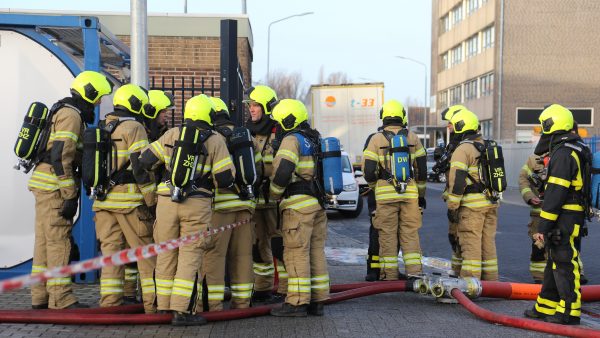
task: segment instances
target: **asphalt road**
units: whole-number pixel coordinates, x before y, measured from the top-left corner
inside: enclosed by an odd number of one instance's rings
[[[502,281],[532,282],[529,272],[529,260],[531,249],[531,244],[527,234],[527,225],[529,221],[529,208],[526,206],[504,203],[499,207],[498,218],[498,229],[496,239],[500,275]],[[421,244],[423,255],[451,259],[451,250],[447,235],[448,225],[445,204],[440,197],[442,185],[429,183],[426,195],[427,201],[427,208],[424,213],[423,225],[420,231]],[[600,284],[600,266],[595,258],[600,256],[600,226],[599,222],[595,221],[588,225],[590,235],[582,240],[582,258],[584,265],[584,271],[591,284]],[[368,213],[365,200],[363,211],[357,219],[348,219],[335,212],[328,212],[330,229],[338,233],[353,238],[368,246],[368,232],[369,224]],[[513,203],[521,202],[514,199]]]

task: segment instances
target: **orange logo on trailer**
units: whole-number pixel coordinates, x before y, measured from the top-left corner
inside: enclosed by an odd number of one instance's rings
[[[327,96],[325,100],[325,103],[327,107],[331,107],[335,106],[336,102],[336,100],[334,96]]]

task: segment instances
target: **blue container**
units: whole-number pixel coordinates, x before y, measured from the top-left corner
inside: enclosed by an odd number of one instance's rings
[[[396,181],[401,182],[406,182],[410,179],[411,175],[410,160],[410,155],[408,143],[406,136],[402,134],[399,134],[392,137],[391,142],[391,149],[390,149],[392,161],[391,165],[392,175]]]
[[[339,195],[343,190],[342,164],[341,159],[341,148],[339,139],[333,137],[329,137],[322,140],[321,144],[321,148],[323,155],[323,183],[325,191],[328,195]]]

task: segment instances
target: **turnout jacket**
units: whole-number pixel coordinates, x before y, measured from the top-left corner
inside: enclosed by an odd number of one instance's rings
[[[79,179],[74,176],[74,168],[80,167],[82,152],[82,136],[85,127],[80,112],[76,107],[69,105],[65,105],[54,113],[51,120],[51,133],[46,148],[46,154],[40,163],[36,166],[28,183],[29,190],[34,191],[50,192],[60,190],[61,199],[72,199],[77,197],[79,185]]]
[[[543,171],[544,167],[544,163],[539,163],[539,160],[544,157],[533,154],[528,157],[528,158],[525,164],[522,166],[519,177],[519,188],[524,201],[529,204],[530,200],[535,197],[540,198],[540,193],[537,187],[531,182],[530,177],[535,173],[539,175]],[[529,205],[531,209],[530,212],[533,215],[539,215],[541,211],[540,206]]]
[[[198,181],[202,175],[208,179],[200,185],[196,191],[197,194],[192,194],[188,197],[213,197],[213,187],[222,188],[229,188],[234,184],[235,169],[228,150],[225,139],[223,136],[211,130],[212,134],[203,145],[204,153],[209,155],[200,155],[197,162],[195,175],[192,181]],[[142,153],[141,160],[145,169],[153,169],[165,163],[166,168],[166,172],[157,189],[158,194],[164,196],[170,196],[170,174],[172,171],[171,162],[175,142],[179,140],[181,132],[181,127],[175,127],[170,129],[156,141],[150,144],[148,148]],[[204,162],[204,168],[201,167]]]
[[[305,156],[301,156],[300,145],[296,136],[289,134],[284,137],[273,161],[273,170],[271,175],[270,194],[270,198],[276,201],[284,197],[280,205],[280,210],[291,209],[296,210],[302,213],[311,213],[322,209],[317,198],[307,194],[301,194],[284,196],[284,193],[289,185],[297,182],[306,181],[312,182],[315,176],[316,163],[315,163],[312,155]]]
[[[276,137],[275,128],[272,128],[271,132],[267,134],[257,134],[253,137],[255,142],[257,151],[255,160],[261,163],[260,168],[262,175],[262,180],[269,179],[273,173],[273,164],[275,153],[273,146],[273,142]],[[261,185],[259,195],[256,206],[257,209],[268,208],[275,208],[277,205],[276,198],[269,198],[267,204],[265,200],[264,192],[268,192],[268,188]]]
[[[106,116],[106,124],[119,120],[120,122],[114,130],[111,136],[117,155],[115,171],[117,172],[127,170],[129,177],[133,176],[135,182],[118,184],[109,189],[106,199],[102,201],[98,200],[94,201],[93,206],[93,211],[106,210],[119,213],[128,213],[133,209],[141,205],[152,206],[156,204],[156,185],[153,178],[142,168],[139,158],[142,149],[148,145],[148,139],[145,127],[133,117],[117,113],[111,113]]]
[[[480,209],[492,207],[494,205],[485,195],[480,187],[481,183],[479,172],[479,157],[482,155],[472,142],[483,143],[482,135],[476,134],[466,140],[461,141],[453,153],[450,162],[450,169],[448,177],[448,192],[447,205],[449,210],[455,210],[461,207],[466,207],[472,209]]]
[[[421,197],[425,197],[426,181],[427,176],[426,159],[426,152],[420,141],[415,133],[408,131],[407,138],[409,146],[411,165],[413,169],[413,174],[412,178],[408,183],[406,191],[400,195],[395,189],[392,182],[387,180],[386,175],[391,175],[391,164],[390,143],[381,131],[373,135],[370,139],[366,148],[363,152],[363,159],[362,168],[364,173],[364,177],[370,188],[374,190],[377,203],[389,203]],[[388,125],[382,129],[397,134],[403,127],[396,125]]]
[[[544,201],[540,215],[541,220],[538,226],[538,232],[544,234],[548,233],[557,226],[557,220],[562,213],[571,213],[571,212],[584,214],[584,205],[583,186],[585,182],[582,169],[585,163],[576,149],[582,149],[583,145],[570,142],[559,146],[559,148],[551,152],[550,159],[548,165],[548,174],[544,192]],[[580,141],[579,137],[575,135],[567,135],[568,141]]]

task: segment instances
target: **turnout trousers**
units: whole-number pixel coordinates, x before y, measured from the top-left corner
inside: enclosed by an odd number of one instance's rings
[[[497,206],[479,209],[471,209],[464,206],[459,208],[458,238],[462,257],[462,265],[460,273],[460,277],[475,277],[482,280],[487,280],[494,281],[498,280],[498,264],[497,260],[495,239],[497,224]]]
[[[282,228],[284,248],[284,259],[289,277],[287,294],[285,302],[295,306],[324,301],[329,298],[329,277],[324,249],[327,235],[327,217],[324,209],[308,213],[304,213],[291,209],[285,209],[282,213]]]
[[[103,255],[110,255],[124,249],[128,246],[134,248],[152,243],[152,227],[142,220],[149,216],[146,207],[138,207],[133,209],[128,213],[120,213],[103,210],[96,211],[95,219],[96,223],[96,233],[100,243],[101,250]],[[100,291],[101,295],[100,302],[101,307],[117,306],[122,304],[124,291],[125,267],[121,266],[102,267],[100,283]],[[156,257],[138,261],[138,265],[141,281],[144,309],[147,314],[156,312],[155,302],[156,296],[154,277],[154,269],[156,265]]]
[[[63,266],[68,264],[71,248],[70,237],[73,223],[59,215],[64,203],[58,190],[51,192],[34,191],[35,203],[35,240],[32,267],[32,273],[39,273],[57,267]],[[32,305],[39,305],[48,304],[49,309],[63,309],[77,302],[77,298],[72,293],[71,276],[64,277],[50,279],[45,283],[41,283],[31,287]]]

